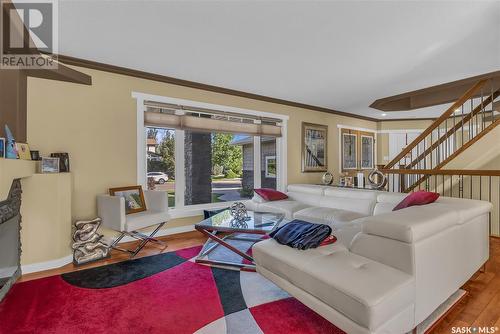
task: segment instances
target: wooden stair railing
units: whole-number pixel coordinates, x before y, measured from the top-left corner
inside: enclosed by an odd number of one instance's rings
[[[401,169],[411,171],[420,170],[439,170],[475,143],[500,124],[500,118],[494,108],[499,101],[494,102],[500,95],[500,89],[491,83],[488,93],[484,94],[484,87],[488,80],[480,80],[466,92],[450,107],[390,162],[383,168],[387,170]],[[399,173],[399,192],[410,192],[427,180],[430,174],[419,175],[413,172],[405,174]]]
[[[437,128],[446,120],[458,109],[467,101],[478,91],[486,84],[487,80],[482,80],[478,82],[466,92],[450,107],[438,118],[411,143],[391,161],[385,166],[385,169],[391,169],[403,159],[407,154],[411,153],[414,148],[420,143]]]
[[[433,151],[440,145],[444,143],[447,139],[452,137],[456,132],[462,128],[475,116],[483,110],[483,106],[488,105],[497,98],[500,94],[500,90],[497,90],[485,100],[483,101],[483,105],[479,105],[470,113],[464,116],[461,121],[455,124],[446,134],[441,137],[428,148],[404,168],[411,169],[416,166]]]
[[[491,124],[478,134],[472,139],[468,141],[462,146],[455,151],[449,156],[444,160],[440,162],[437,166],[432,169],[435,171],[439,170],[443,171],[441,168],[443,167],[457,156],[459,155],[468,148],[478,141],[497,126],[500,125],[500,117],[496,121]],[[412,191],[416,188],[420,186],[420,184],[427,180],[429,174],[419,177],[414,183],[409,186],[405,188],[403,192],[407,192],[407,193]],[[412,174],[419,174],[414,172],[417,170],[405,169],[413,172]]]

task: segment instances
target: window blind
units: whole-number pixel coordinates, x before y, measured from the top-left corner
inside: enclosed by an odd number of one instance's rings
[[[270,118],[244,114],[231,113],[223,111],[184,106],[147,101],[145,102],[146,110],[144,116],[144,120],[145,126],[165,127],[186,130],[190,130],[204,132],[218,132],[264,136],[281,137],[281,120]]]

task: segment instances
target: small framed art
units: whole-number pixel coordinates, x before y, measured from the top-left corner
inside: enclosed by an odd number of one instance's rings
[[[42,157],[40,161],[38,163],[38,172],[41,173],[59,173],[59,158]]]
[[[22,160],[31,160],[31,156],[30,151],[28,144],[24,143],[17,143],[16,141],[16,149],[18,154],[18,158]]]
[[[124,198],[125,202],[125,213],[128,214],[146,211],[146,205],[142,188],[139,184],[138,186],[132,186],[113,188],[109,189],[110,196],[119,196]]]
[[[69,154],[64,152],[65,153],[51,153],[51,157],[57,158],[61,159],[59,161],[60,164],[59,171],[62,173],[70,172],[70,165],[69,158]]]

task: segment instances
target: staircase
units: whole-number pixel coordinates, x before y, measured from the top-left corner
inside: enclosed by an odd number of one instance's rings
[[[477,82],[456,101],[437,119],[399,154],[384,167],[384,172],[393,175],[397,175],[398,179],[392,182],[392,186],[397,185],[393,191],[408,192],[423,188],[428,189],[433,187],[431,176],[435,174],[450,162],[500,124],[500,88],[492,79],[485,79]],[[433,171],[432,175],[429,171]]]

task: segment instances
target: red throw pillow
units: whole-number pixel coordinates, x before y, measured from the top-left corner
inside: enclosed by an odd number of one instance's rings
[[[413,206],[424,205],[429,204],[434,202],[441,196],[437,193],[424,191],[418,191],[413,193],[412,193],[405,198],[392,210],[395,211],[409,207]]]
[[[265,200],[269,201],[273,201],[287,199],[288,197],[287,195],[279,191],[273,189],[267,188],[261,188],[259,189],[254,189],[255,194],[256,193]]]

